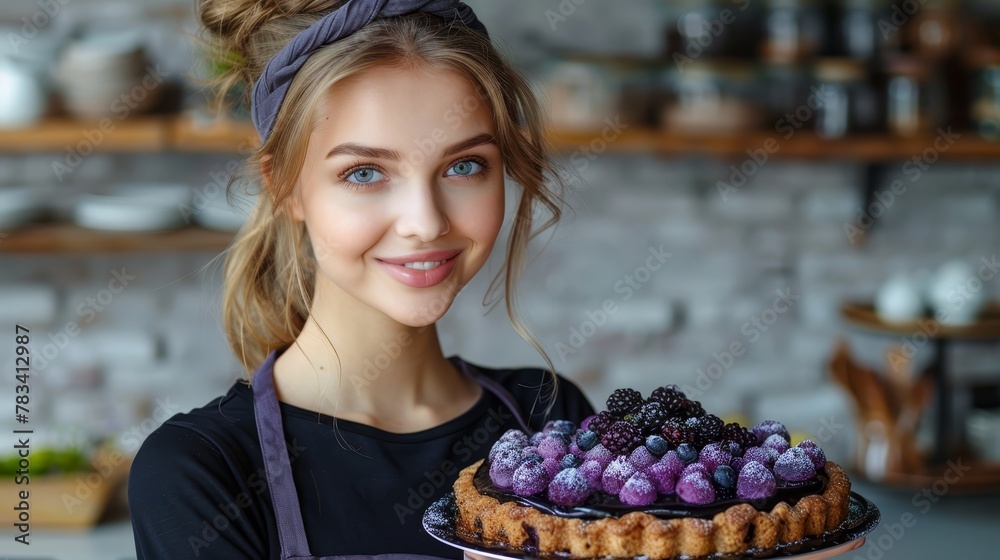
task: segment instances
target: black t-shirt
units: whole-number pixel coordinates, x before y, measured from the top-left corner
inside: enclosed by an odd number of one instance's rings
[[[461,551],[438,542],[422,530],[422,513],[432,503],[449,492],[459,470],[487,455],[491,446],[507,429],[520,427],[512,412],[484,387],[481,398],[470,410],[439,426],[414,433],[392,433],[359,423],[338,419],[335,431],[332,418],[285,403],[279,403],[294,478],[310,552],[317,556],[406,553],[462,559]],[[138,559],[210,558],[216,560],[280,558],[277,526],[266,479],[253,410],[252,389],[243,381],[236,381],[226,394],[191,412],[176,414],[149,435],[136,455],[129,475],[128,494]],[[526,416],[539,396],[539,385],[550,377],[540,368],[494,369],[465,362],[498,381],[512,393]],[[556,400],[549,417],[543,419],[544,407],[539,403],[528,421],[533,430],[540,430],[546,419],[567,419],[578,422],[595,411],[578,387],[560,375]]]

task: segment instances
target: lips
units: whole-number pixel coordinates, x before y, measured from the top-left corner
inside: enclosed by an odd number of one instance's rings
[[[401,258],[393,259],[401,263],[395,264],[379,259],[375,259],[379,266],[390,276],[405,285],[414,288],[427,288],[439,284],[449,277],[456,267],[458,252],[440,252],[424,253]],[[442,262],[444,263],[427,270],[414,269],[405,267],[402,263],[411,262],[427,262]]]
[[[445,261],[454,257],[459,254],[462,250],[439,250],[412,254],[401,257],[385,258],[377,258],[376,260],[391,264],[399,265],[403,265],[407,263],[422,262],[438,262]]]

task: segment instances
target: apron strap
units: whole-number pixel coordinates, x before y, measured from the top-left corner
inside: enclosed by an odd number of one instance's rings
[[[493,393],[513,414],[521,427],[523,432],[530,435],[532,431],[525,418],[515,397],[501,384],[496,380],[480,371],[477,367],[471,366],[456,356],[450,358],[450,361],[464,373],[472,377],[486,389]]]
[[[257,428],[263,455],[267,481],[278,527],[278,534],[282,559],[297,558],[312,558],[308,548],[299,502],[294,484],[290,462],[286,447],[280,409],[274,386],[273,375],[273,367],[276,357],[276,350],[272,350],[252,378],[253,398]]]

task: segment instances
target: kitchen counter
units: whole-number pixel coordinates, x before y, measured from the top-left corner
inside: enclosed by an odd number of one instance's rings
[[[986,494],[951,495],[945,490],[940,498],[931,488],[926,495],[921,492],[888,490],[857,481],[853,489],[876,503],[882,514],[882,523],[869,537],[864,547],[843,558],[853,560],[934,560],[951,557],[972,558],[991,558],[996,556],[996,532],[1000,524],[1000,493]],[[24,546],[13,542],[14,531],[0,531],[0,560],[132,560],[136,558],[130,523],[126,512],[118,511],[92,530],[79,532],[32,530],[31,546]]]

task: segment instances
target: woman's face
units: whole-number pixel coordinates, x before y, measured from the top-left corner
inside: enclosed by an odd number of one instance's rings
[[[294,220],[304,219],[319,267],[319,297],[355,320],[362,304],[410,327],[434,323],[446,312],[458,291],[474,277],[488,259],[504,218],[503,160],[495,141],[491,113],[469,80],[456,72],[423,68],[373,68],[335,84],[320,111],[290,208]],[[398,259],[418,264],[393,264],[386,261]]]

